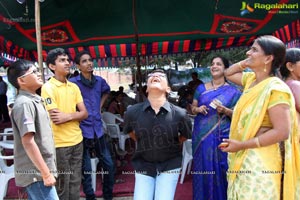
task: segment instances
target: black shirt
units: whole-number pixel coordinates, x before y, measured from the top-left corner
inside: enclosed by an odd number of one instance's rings
[[[167,102],[162,106],[156,115],[155,112],[152,108],[148,100],[146,101],[129,107],[125,114],[124,133],[135,132],[137,139],[137,144],[135,153],[132,160],[133,165],[136,171],[153,177],[162,172],[178,168],[181,166],[182,155],[181,146],[179,140],[180,135],[186,138],[191,138],[191,121],[187,114],[186,110]]]

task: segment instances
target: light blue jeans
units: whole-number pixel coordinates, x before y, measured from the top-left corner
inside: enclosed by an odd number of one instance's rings
[[[40,199],[47,200],[59,200],[56,190],[55,186],[45,186],[43,181],[38,181],[36,182],[35,182],[26,187],[26,190],[28,195],[28,199],[31,200],[42,200]]]
[[[180,168],[179,168],[163,172],[158,175],[155,177],[144,175],[140,173],[135,173],[135,181],[134,196],[134,200],[173,200],[175,195],[176,188],[180,172]]]

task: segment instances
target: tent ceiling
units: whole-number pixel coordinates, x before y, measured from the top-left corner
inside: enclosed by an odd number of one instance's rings
[[[132,0],[46,0],[40,4],[41,9],[42,43],[45,57],[47,50],[57,47],[67,48],[72,55],[84,48],[90,50],[94,57],[118,57],[135,56],[137,52],[135,41],[135,28],[133,16],[135,10],[136,21],[140,46],[139,51],[141,55],[174,53],[207,50],[237,46],[249,45],[257,35],[273,34],[287,42],[300,37],[299,13],[298,0],[270,0],[266,3],[260,3],[258,8],[258,1],[254,0],[242,1],[208,0],[153,0],[149,1],[135,0],[135,7]],[[36,59],[36,48],[34,13],[34,0],[26,0],[22,5],[15,0],[0,0],[0,50],[20,58]],[[268,6],[273,6],[273,9],[268,9]]]

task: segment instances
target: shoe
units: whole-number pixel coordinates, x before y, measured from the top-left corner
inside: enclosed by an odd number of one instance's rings
[[[123,179],[116,179],[115,181],[115,185],[116,184],[124,183],[126,181]]]
[[[96,198],[94,194],[92,195],[86,195],[86,200],[96,200]]]

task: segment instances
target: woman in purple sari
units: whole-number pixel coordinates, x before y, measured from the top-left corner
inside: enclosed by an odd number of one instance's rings
[[[222,200],[227,199],[226,190],[227,192],[227,187],[226,172],[228,168],[227,161],[227,153],[222,152],[218,147],[222,141],[223,138],[228,138],[231,118],[233,108],[242,93],[235,87],[226,82],[224,75],[224,70],[230,66],[228,60],[220,56],[216,56],[212,60],[210,71],[212,76],[211,82],[199,85],[195,92],[192,107],[193,113],[197,115],[195,118],[192,138],[193,154],[193,199],[198,200]]]

